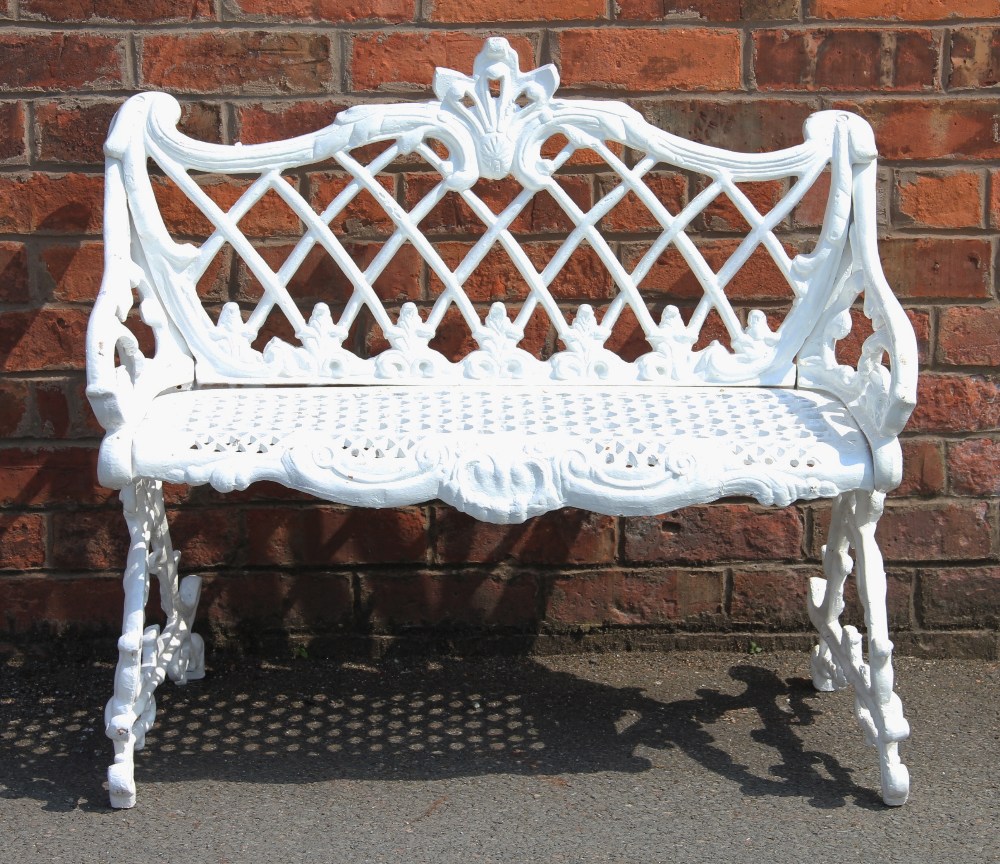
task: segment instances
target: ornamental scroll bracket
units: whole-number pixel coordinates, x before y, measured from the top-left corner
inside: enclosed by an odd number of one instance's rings
[[[518,56],[507,40],[500,37],[490,37],[475,59],[471,77],[454,70],[437,68],[433,83],[434,92],[441,101],[443,110],[454,116],[471,131],[482,177],[496,180],[507,176],[514,160],[517,141],[528,123],[544,123],[550,116],[549,103],[559,83],[558,71],[551,63],[526,73],[520,72]]]

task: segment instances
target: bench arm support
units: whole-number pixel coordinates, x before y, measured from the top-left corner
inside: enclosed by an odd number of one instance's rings
[[[142,269],[130,256],[131,227],[121,162],[109,157],[106,168],[104,241],[105,251],[103,280],[88,323],[87,338],[87,397],[98,420],[108,433],[102,444],[98,470],[100,482],[108,488],[121,488],[133,479],[131,452],[131,429],[141,420],[154,397],[165,390],[190,384],[193,379],[193,361],[176,350],[176,341],[160,339],[160,329],[166,326],[158,300],[154,297]],[[141,299],[140,312],[142,320],[156,332],[157,351],[151,359],[144,356],[136,335],[125,324],[135,303],[137,293]],[[170,349],[161,351],[166,341],[170,342]]]
[[[898,452],[897,437],[915,407],[918,364],[917,344],[912,325],[886,281],[878,255],[876,215],[876,168],[873,137],[869,154],[864,146],[854,149],[856,130],[852,128],[852,156],[863,161],[854,167],[852,221],[850,236],[830,302],[800,352],[798,362],[798,384],[802,387],[830,392],[843,400],[872,444],[877,462],[887,446]],[[836,344],[850,333],[853,325],[850,308],[863,293],[862,311],[871,323],[872,333],[863,342],[857,368],[839,363],[835,356]],[[876,464],[877,487],[898,485],[898,465],[885,473]],[[852,118],[871,137],[870,127],[859,118]]]

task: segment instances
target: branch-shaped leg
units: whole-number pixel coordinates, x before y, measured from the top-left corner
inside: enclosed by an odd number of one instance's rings
[[[886,580],[882,557],[875,539],[875,528],[883,509],[884,493],[858,491],[840,495],[834,503],[828,542],[823,550],[825,579],[811,578],[808,602],[810,618],[820,634],[819,644],[813,651],[811,666],[814,685],[820,690],[835,690],[852,684],[856,692],[855,715],[869,743],[879,750],[883,801],[888,805],[899,806],[906,802],[909,790],[909,775],[898,754],[898,744],[909,736],[909,726],[903,715],[901,702],[893,691],[892,644],[889,640],[886,603]],[[861,636],[853,626],[840,626],[839,617],[844,608],[843,593],[845,580],[854,567],[849,551],[852,546],[857,556],[857,585],[865,616],[867,632],[868,662],[864,660]]]
[[[114,808],[129,808],[135,805],[134,752],[144,746],[146,733],[154,721],[156,709],[154,691],[167,675],[180,684],[204,676],[204,649],[202,639],[191,631],[200,591],[200,577],[189,576],[179,582],[177,566],[180,554],[172,550],[160,482],[139,480],[122,489],[121,498],[131,541],[123,583],[125,593],[123,631],[118,643],[119,658],[116,671],[114,693],[105,710],[106,735],[114,742],[115,758],[108,770],[110,801]],[[161,603],[167,619],[162,632],[157,624],[145,628],[145,607],[149,592],[150,578],[155,575],[159,579]]]

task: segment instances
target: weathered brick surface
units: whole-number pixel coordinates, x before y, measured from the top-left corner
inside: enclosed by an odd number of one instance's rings
[[[551,625],[570,627],[624,626],[637,625],[698,626],[716,618],[723,609],[723,575],[715,571],[701,572],[668,568],[643,571],[616,568],[585,573],[576,573],[552,580],[545,603],[545,621]]]
[[[252,94],[325,93],[335,86],[329,38],[324,35],[304,31],[286,32],[242,32],[230,31],[175,35],[151,35],[141,38],[141,83],[143,87],[190,93]]]
[[[67,22],[106,23],[131,22],[147,24],[181,22],[210,21],[215,19],[213,0],[147,0],[138,4],[123,0],[20,0],[19,6],[22,17],[55,22]]]
[[[76,88],[119,89],[125,85],[126,52],[123,36],[75,32],[46,32],[5,33],[0,36],[0,67],[6,71],[0,83],[0,92],[23,90],[40,90],[57,91]]]
[[[277,5],[266,0],[224,0],[223,4],[227,14],[235,18],[245,18],[256,21],[298,21],[343,23],[361,21],[380,21],[398,23],[414,20],[416,11],[416,0],[340,0],[294,0]]]
[[[1000,495],[1000,442],[989,438],[970,438],[965,440],[951,443],[948,448],[947,464],[950,487],[953,495],[992,496]]]
[[[435,68],[440,66],[463,70],[471,70],[473,61],[482,46],[483,36],[474,33],[433,31],[425,33],[360,34],[353,38],[348,68],[352,90],[361,91],[427,88],[431,84]],[[509,41],[519,55],[521,68],[527,69],[535,67],[535,45],[523,36],[511,35]]]
[[[804,527],[800,516],[794,509],[769,510],[734,504],[721,504],[712,506],[687,508],[660,517],[631,517],[623,520],[625,559],[632,562],[707,563],[730,560],[777,560],[801,557]]]
[[[967,229],[982,225],[984,206],[984,178],[980,172],[963,171],[949,173],[911,172],[899,173],[896,186],[896,217],[899,224],[931,228],[944,228]]]
[[[996,267],[1000,226],[1000,148],[995,91],[1000,84],[1000,39],[995,0],[615,0],[459,2],[455,0],[188,0],[18,0],[5,11],[0,56],[0,452],[0,628],[16,633],[115,632],[120,624],[120,577],[127,537],[116,494],[95,485],[96,442],[102,433],[86,403],[83,351],[87,315],[102,279],[103,143],[113,113],[130,92],[163,87],[181,98],[181,130],[202,141],[252,144],[315,132],[352,104],[428,97],[435,66],[469,71],[486,35],[506,35],[525,69],[556,62],[567,95],[621,98],[665,130],[714,146],[753,153],[798,145],[808,113],[827,106],[856,109],[873,124],[882,163],[879,176],[880,253],[888,279],[916,330],[921,371],[919,403],[903,440],[904,472],[878,530],[889,564],[890,623],[916,646],[937,639],[942,651],[987,642],[997,625],[996,572],[1000,484],[1000,315]],[[615,518],[566,510],[516,526],[483,525],[440,504],[386,511],[351,511],[266,482],[234,494],[169,485],[166,494],[183,568],[207,573],[201,613],[208,632],[222,639],[253,626],[386,634],[421,628],[571,632],[583,628],[809,631],[801,599],[808,576],[816,573],[830,505],[818,502],[780,511],[733,501],[650,518]],[[593,248],[584,242],[549,286],[569,321],[582,301],[604,314],[616,288]],[[393,313],[410,300],[426,315],[443,285],[411,244],[404,245],[373,287]],[[759,250],[727,289],[741,316],[760,305],[777,327],[793,298],[767,254]],[[533,266],[542,271],[574,224],[544,191],[511,224]],[[366,192],[331,221],[352,259],[365,269],[395,226]],[[529,288],[505,250],[494,248],[464,284],[480,317],[498,300],[515,312]],[[464,200],[452,192],[423,222],[449,268],[456,268],[484,229]],[[615,255],[631,269],[663,228],[631,193],[601,220]],[[305,315],[320,300],[341,311],[352,286],[322,249],[313,249],[290,284]],[[743,218],[723,196],[687,229],[712,268],[718,271],[747,230]],[[654,317],[671,301],[688,314],[702,292],[676,249],[667,249],[643,281]],[[262,288],[230,249],[223,249],[195,289],[214,315],[226,300],[256,301]],[[279,268],[302,227],[272,192],[242,222],[247,232],[265,239],[264,260]],[[560,169],[560,184],[584,212],[617,183],[596,151],[581,149]],[[808,253],[825,212],[828,184],[823,177],[779,229],[787,254]],[[379,180],[403,207],[412,208],[439,180],[418,155],[403,155]],[[674,216],[703,188],[706,178],[659,163],[645,179]],[[169,228],[182,240],[205,233],[208,223],[171,183],[154,180]],[[328,161],[287,173],[319,210],[348,183],[342,168]],[[468,325],[452,307],[432,345],[455,359],[475,347]],[[630,359],[651,349],[628,308],[607,345]],[[536,309],[523,345],[543,358],[560,345],[550,323]],[[872,328],[857,303],[852,334],[836,348],[841,361],[855,363]],[[224,210],[231,207],[250,182],[246,176],[199,183]],[[362,313],[347,340],[362,353],[385,348],[385,335]],[[517,183],[477,184],[475,193],[497,214],[520,192]],[[761,213],[772,208],[793,177],[743,187]],[[729,338],[713,312],[698,344]],[[616,141],[611,151],[630,166],[640,157]],[[845,620],[861,620],[851,580]],[[552,159],[568,139],[557,134],[541,150]],[[367,164],[385,144],[354,151]],[[136,324],[144,351],[153,348],[149,329]],[[269,320],[260,342],[281,330]],[[973,632],[965,641],[948,635],[957,628]]]
[[[941,315],[938,334],[938,359],[942,365],[1000,366],[1000,307],[961,306],[944,309]]]
[[[601,29],[597,30],[566,30],[559,34],[560,69],[563,85],[592,85],[638,91],[658,91],[668,88],[687,90],[731,90],[740,88],[740,49],[737,33],[728,31],[704,29],[682,29],[674,31]]]
[[[531,0],[482,0],[472,4],[465,0],[431,0],[429,20],[447,23],[483,23],[517,21],[570,21],[603,19],[607,17],[607,5],[605,0],[565,0],[557,4],[536,3]]]
[[[833,29],[754,31],[754,69],[757,86],[767,90],[926,90],[935,87],[939,58],[938,39],[929,31],[910,31],[900,33],[875,29],[856,30]],[[887,66],[884,61],[888,55],[892,62]]]
[[[997,14],[994,0],[815,0],[812,6],[812,14],[819,18],[840,19],[881,19],[895,21],[920,21],[988,17]]]
[[[451,508],[439,508],[436,512],[436,526],[435,559],[441,564],[494,563],[509,561],[514,563],[558,565],[613,562],[616,550],[616,527],[613,518],[576,510],[564,510],[542,516],[519,526],[499,526],[481,522]]]
[[[40,567],[45,564],[46,554],[46,527],[44,517],[38,514],[8,515],[0,514],[0,569],[8,570],[22,570]]]
[[[918,612],[924,625],[928,627],[972,628],[983,627],[997,629],[1000,624],[1000,568],[991,567],[929,569],[922,576],[918,596]]]

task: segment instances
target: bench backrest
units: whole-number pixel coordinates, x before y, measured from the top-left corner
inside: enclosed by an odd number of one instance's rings
[[[874,155],[870,131],[861,119],[841,112],[820,112],[807,120],[803,144],[769,154],[735,153],[692,143],[657,129],[622,102],[554,98],[559,76],[552,65],[523,74],[508,42],[492,37],[476,60],[472,76],[439,68],[433,84],[438,101],[350,107],[321,131],[275,143],[225,146],[198,142],[177,132],[180,105],[165,93],[134,96],[120,111],[108,142],[106,240],[111,258],[128,259],[144,320],[156,331],[157,353],[188,364],[199,383],[340,383],[525,381],[795,385],[796,359],[847,278],[855,175]],[[794,254],[779,237],[810,188],[830,186],[821,225]],[[739,231],[710,242],[714,218]],[[203,234],[181,205],[191,201],[207,226]],[[238,287],[216,287],[235,267]],[[767,209],[748,187],[765,188]]]

